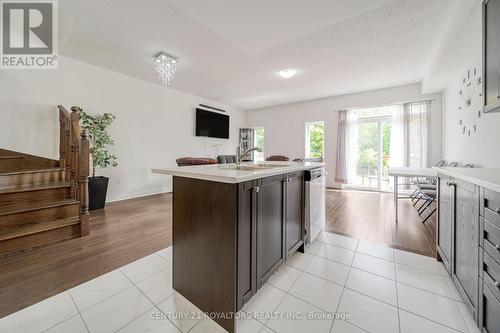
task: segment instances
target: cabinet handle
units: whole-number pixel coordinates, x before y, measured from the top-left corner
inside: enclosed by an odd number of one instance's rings
[[[449,181],[445,183],[447,184],[445,185],[450,186],[456,186],[456,183],[450,182]]]
[[[496,245],[494,246],[496,250],[500,252],[500,245]]]
[[[259,187],[253,187],[252,190],[254,193],[258,193],[259,191]]]
[[[500,208],[497,208],[495,211],[497,215],[500,215]]]
[[[500,282],[494,282],[494,286],[498,289],[500,290]]]

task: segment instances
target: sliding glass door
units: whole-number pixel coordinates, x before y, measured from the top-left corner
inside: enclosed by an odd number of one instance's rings
[[[356,174],[350,187],[376,190],[383,191],[389,191],[392,187],[392,183],[389,178],[388,173],[388,167],[390,154],[391,116],[383,116],[375,117],[371,116],[364,118],[360,117],[358,121],[358,128],[357,147],[350,147],[350,149],[356,149],[358,158],[356,166]]]

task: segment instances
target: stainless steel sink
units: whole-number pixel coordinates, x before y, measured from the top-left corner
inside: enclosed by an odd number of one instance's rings
[[[253,171],[257,171],[269,169],[269,167],[262,166],[258,165],[226,165],[224,166],[220,166],[218,167],[222,169],[235,170]]]
[[[260,164],[243,164],[237,165],[233,164],[221,165],[217,166],[221,169],[235,170],[252,171],[259,171],[274,168],[291,166],[289,164],[285,165],[281,164],[274,164],[262,163]]]
[[[264,163],[260,163],[262,164],[257,164],[257,165],[267,168],[271,168],[288,167],[292,165],[293,164],[274,164]]]

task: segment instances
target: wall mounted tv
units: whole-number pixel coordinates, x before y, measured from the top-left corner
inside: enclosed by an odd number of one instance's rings
[[[196,111],[196,136],[229,139],[229,115],[219,113],[197,108]]]

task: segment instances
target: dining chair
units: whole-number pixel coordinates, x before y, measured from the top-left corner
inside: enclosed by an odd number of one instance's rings
[[[281,155],[272,155],[268,157],[267,156],[266,161],[288,161],[290,160],[289,157]]]

